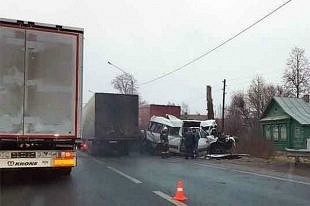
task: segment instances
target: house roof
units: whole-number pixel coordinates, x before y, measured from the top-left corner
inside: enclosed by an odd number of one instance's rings
[[[278,115],[280,116],[276,116],[266,117],[259,120],[262,122],[266,121],[270,121],[283,120],[288,119],[291,117],[288,115]]]
[[[298,122],[303,125],[310,125],[310,104],[305,102],[304,100],[297,98],[279,97],[275,97],[272,99],[280,105],[280,106],[284,111],[284,112],[290,116]],[[264,113],[264,117],[265,115],[265,114],[271,104],[272,101],[271,101],[266,109]],[[266,119],[264,118],[260,119],[262,120]]]

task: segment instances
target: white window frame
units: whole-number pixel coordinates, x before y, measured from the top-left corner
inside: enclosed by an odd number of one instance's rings
[[[273,125],[272,128],[272,136],[274,141],[279,141],[279,126],[277,125]],[[273,134],[278,134],[276,136]],[[278,132],[275,132],[276,131]]]
[[[282,124],[281,126],[280,124],[280,139],[283,140],[287,140],[288,139],[287,136],[288,136],[287,133],[287,125],[286,124]],[[283,134],[285,134],[285,138],[283,138]],[[284,132],[286,133],[283,133]]]

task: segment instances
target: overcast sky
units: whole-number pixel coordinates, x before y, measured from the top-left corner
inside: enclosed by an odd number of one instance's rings
[[[181,66],[211,49],[265,15],[283,3],[288,0],[151,0],[114,0],[82,1],[72,0],[34,1],[30,0],[24,1],[9,0],[1,2],[0,11],[1,17],[79,27],[85,29],[84,52],[84,103],[93,95],[89,90],[97,92],[115,92],[111,85],[111,80],[121,73],[106,62],[109,61],[130,73],[141,83]],[[268,82],[281,83],[281,76],[284,71],[286,60],[292,47],[297,46],[305,49],[307,57],[310,58],[310,0],[294,0],[246,33],[197,62],[172,75],[147,85],[139,87],[139,91],[143,99],[150,103],[164,104],[168,102],[173,102],[177,104],[184,102],[188,104],[192,113],[206,113],[205,93],[205,86],[209,83],[213,88],[214,105],[221,105],[222,89],[222,79],[227,78],[227,92],[228,98],[236,90],[246,90],[251,80],[256,75],[262,75]]]

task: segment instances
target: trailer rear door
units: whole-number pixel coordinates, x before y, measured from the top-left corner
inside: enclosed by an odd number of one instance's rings
[[[9,134],[16,135],[23,134],[23,111],[24,89],[24,79],[25,57],[25,40],[24,42],[25,34],[25,29],[10,28],[6,28],[0,27],[0,95],[0,133],[5,134]]]
[[[76,137],[77,133],[78,88],[79,38],[79,34],[68,32],[63,32],[55,30],[30,28],[14,28],[14,26],[4,26],[0,24],[0,127],[0,136],[16,136],[20,137],[24,136],[28,137],[32,136],[47,137],[61,136]]]
[[[52,134],[69,135],[74,133],[75,89],[75,79],[76,57],[75,53],[76,49],[76,36],[55,33],[38,31],[26,31],[26,60],[25,77],[26,85],[25,89],[24,122],[24,134]]]

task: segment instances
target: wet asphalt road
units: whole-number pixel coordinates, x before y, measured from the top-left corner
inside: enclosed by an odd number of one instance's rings
[[[18,171],[1,173],[0,185],[0,206],[47,205],[84,205],[100,206],[105,205],[131,205],[142,206],[175,205],[162,197],[156,195],[154,191],[171,196],[175,193],[177,180],[183,180],[185,192],[188,198],[187,205],[295,205],[310,205],[310,179],[285,174],[251,171],[246,168],[233,168],[225,164],[218,165],[205,160],[186,160],[179,158],[162,159],[158,157],[133,155],[129,157],[113,158],[97,158],[91,157],[84,153],[80,153],[77,166],[73,171],[70,177],[60,177],[48,171]]]

